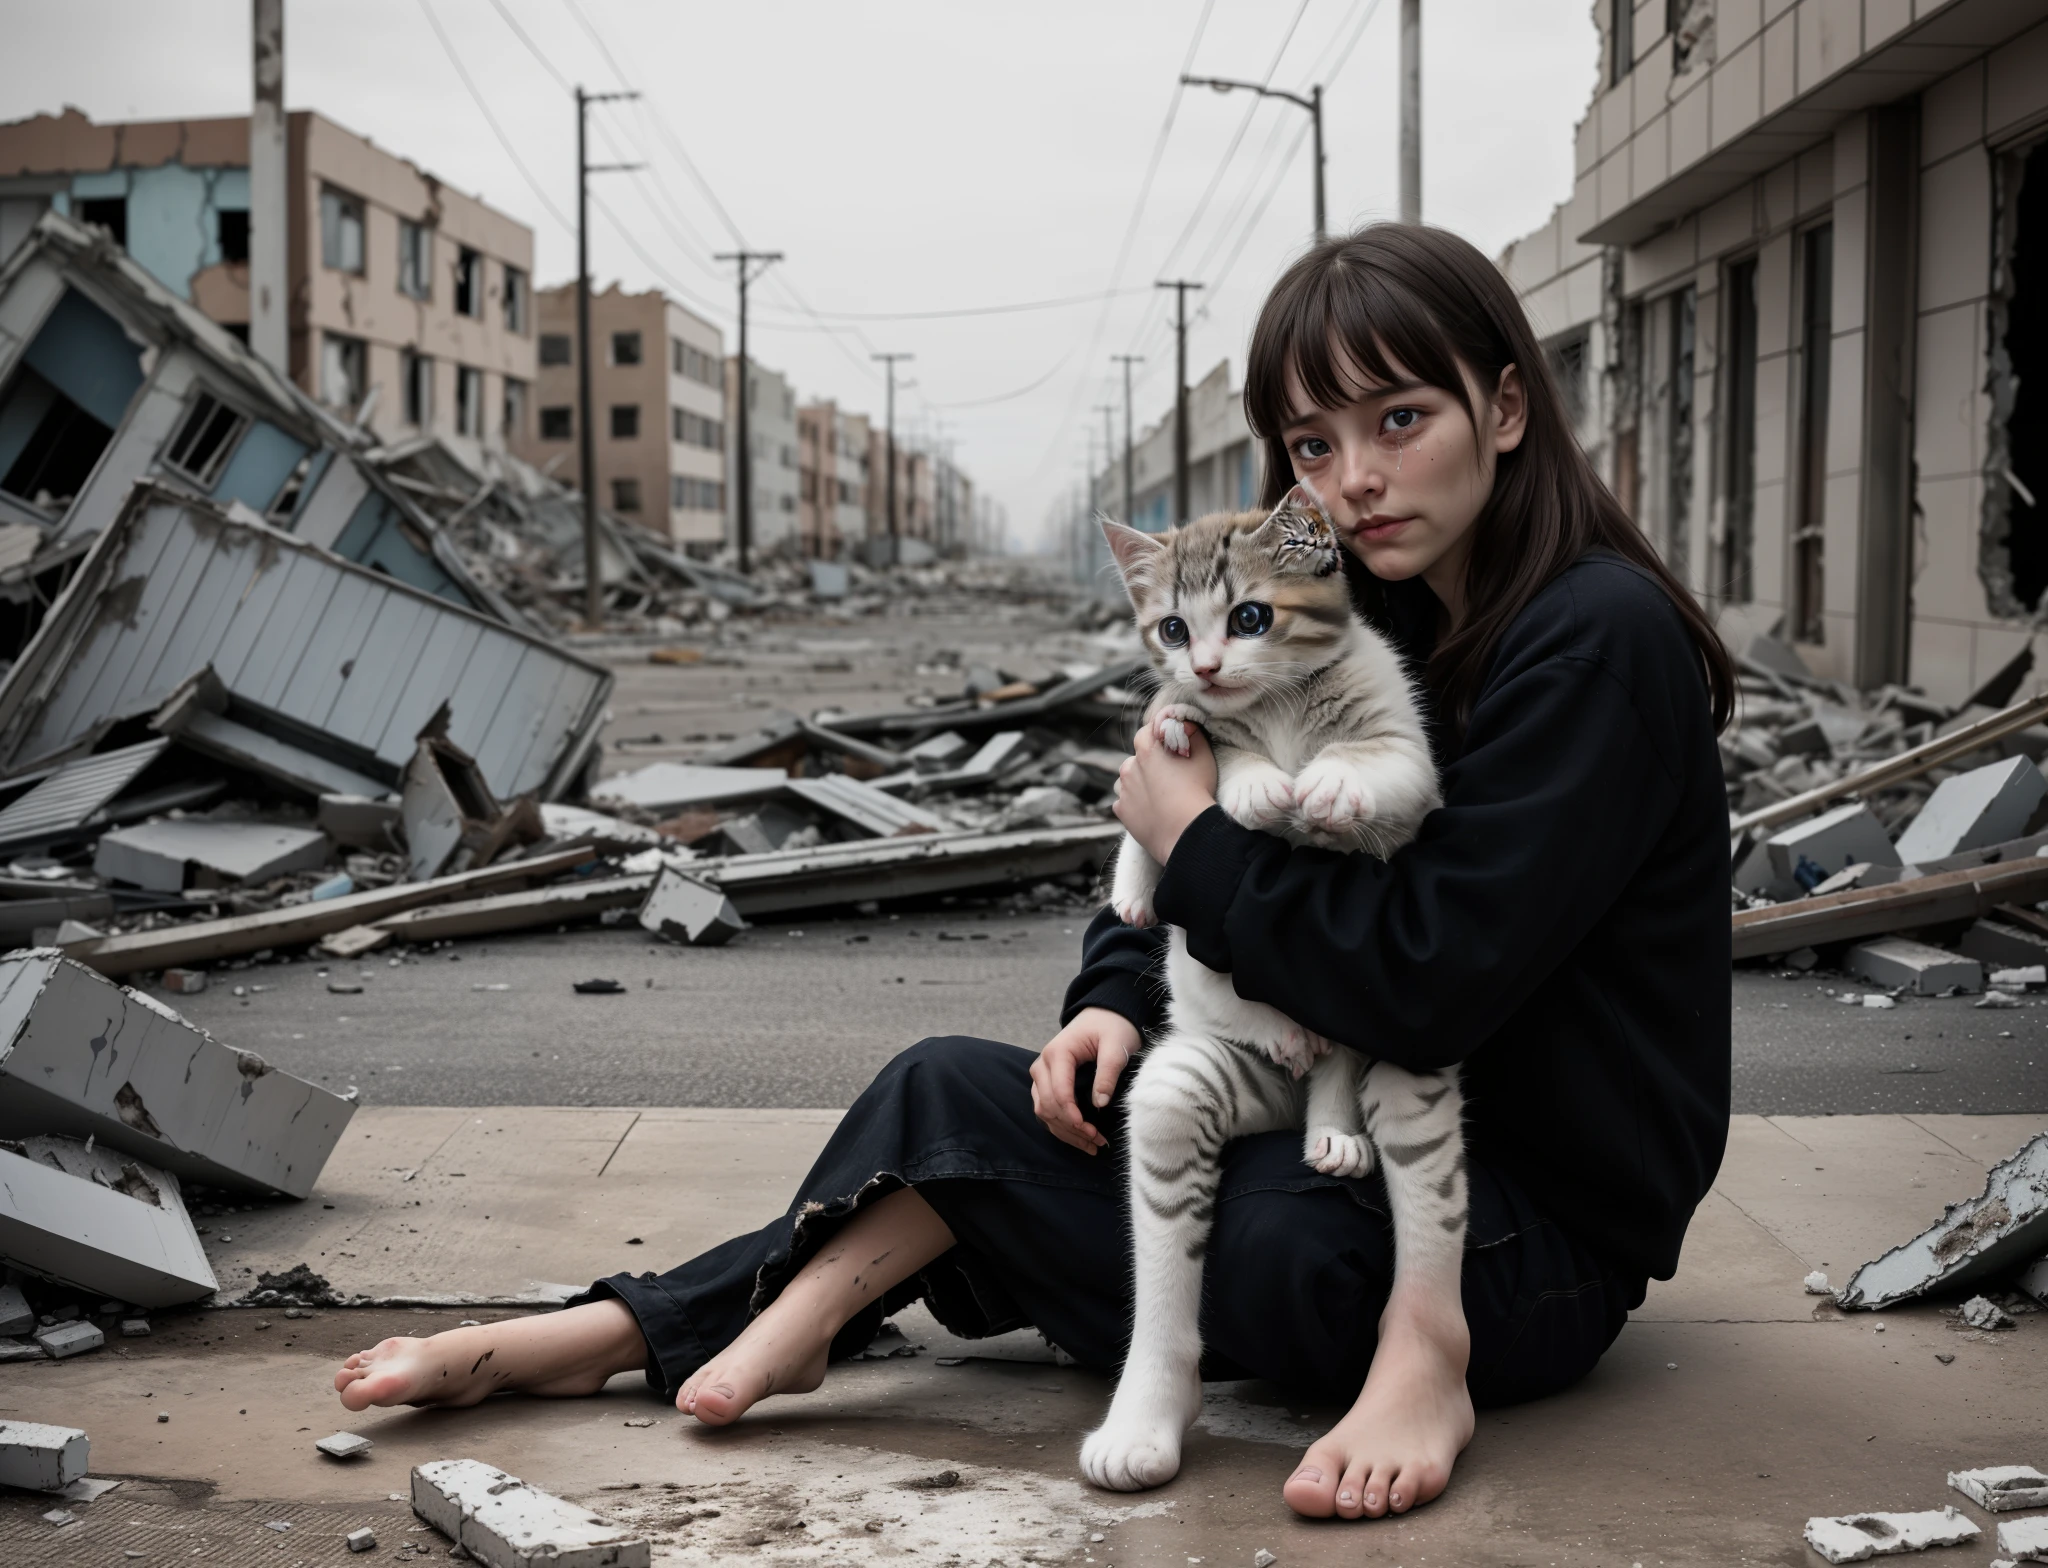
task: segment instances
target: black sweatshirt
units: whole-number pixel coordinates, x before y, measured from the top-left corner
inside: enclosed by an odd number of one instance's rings
[[[1702,664],[1676,610],[1651,575],[1605,551],[1589,553],[1540,591],[1500,639],[1457,754],[1442,771],[1444,804],[1389,862],[1289,845],[1210,809],[1185,830],[1154,898],[1159,920],[1184,928],[1194,958],[1231,976],[1239,995],[1271,1004],[1322,1035],[1417,1071],[1462,1063],[1471,1158],[1513,1181],[1531,1201],[1625,1281],[1672,1277],[1686,1226],[1722,1160],[1730,1105],[1729,822]],[[1127,928],[1107,909],[1091,924],[1063,1017],[1092,1005],[1112,1009],[1149,1033],[1164,1021],[1160,931]],[[1427,656],[1437,602],[1417,580],[1388,594],[1396,636],[1411,661]]]

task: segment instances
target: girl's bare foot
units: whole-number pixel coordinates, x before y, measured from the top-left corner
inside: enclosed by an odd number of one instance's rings
[[[814,1314],[784,1309],[784,1297],[754,1319],[733,1343],[685,1381],[677,1400],[677,1409],[707,1425],[722,1426],[737,1420],[749,1407],[769,1395],[810,1392],[822,1386],[832,1332]]]
[[[617,1300],[605,1300],[558,1312],[457,1329],[424,1338],[391,1338],[347,1358],[333,1380],[345,1408],[354,1411],[393,1405],[471,1405],[500,1390],[514,1389],[545,1396],[574,1396],[597,1392],[613,1374],[645,1365],[646,1344],[631,1313]]]
[[[1474,1434],[1475,1416],[1464,1378],[1471,1347],[1462,1314],[1397,1314],[1390,1306],[1364,1389],[1351,1409],[1332,1430],[1312,1446],[1282,1491],[1287,1503],[1305,1517],[1379,1518],[1435,1499],[1447,1486],[1455,1459]]]

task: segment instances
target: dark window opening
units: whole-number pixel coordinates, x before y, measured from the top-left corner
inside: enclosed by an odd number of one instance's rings
[[[32,431],[0,482],[0,489],[59,516],[84,485],[113,434],[112,429],[88,413],[32,369],[23,366],[0,401],[0,434],[17,421],[34,421]]]
[[[570,365],[573,361],[572,339],[567,333],[543,333],[539,339],[538,354],[539,363],[544,366]]]
[[[636,331],[611,333],[612,363],[616,366],[636,366],[642,363],[642,335]]]
[[[216,215],[217,239],[222,261],[226,263],[247,263],[250,256],[250,215],[249,211],[221,210]]]
[[[431,297],[432,255],[431,229],[424,225],[401,219],[399,225],[398,287],[400,292],[414,299],[425,300]]]
[[[1589,335],[1584,329],[1546,345],[1546,353],[1563,398],[1567,415],[1575,430],[1585,420],[1588,404],[1587,374],[1589,353]]]
[[[613,510],[622,513],[638,513],[641,509],[641,492],[639,480],[631,478],[618,478],[611,481],[612,501]]]
[[[1632,70],[1634,55],[1633,21],[1634,17],[1634,0],[1610,0],[1610,56],[1609,87],[1618,86]]]
[[[125,197],[83,199],[77,203],[77,215],[83,223],[99,226],[109,231],[115,242],[125,248],[127,204]]]
[[[404,396],[404,418],[411,425],[425,430],[431,423],[433,407],[433,360],[408,349],[402,352],[401,374]]]
[[[363,204],[359,198],[331,187],[324,187],[321,194],[322,263],[325,267],[360,275],[365,269],[365,221]]]
[[[1801,238],[1801,354],[1796,528],[1793,537],[1791,624],[1795,640],[1810,643],[1824,642],[1824,527],[1832,333],[1832,228],[1822,225]]]
[[[543,406],[539,412],[539,437],[545,441],[566,441],[573,438],[573,408],[565,405]]]
[[[474,318],[481,318],[483,313],[483,263],[479,252],[464,246],[458,253],[455,271],[454,308],[458,314]]]
[[[1997,293],[1993,300],[1992,427],[1985,491],[1985,538],[1994,548],[1986,563],[1994,610],[2031,613],[2041,606],[2048,587],[2048,139],[2001,160],[1999,169]],[[2010,606],[1998,603],[2001,574],[2007,581]],[[1997,560],[1996,544],[2003,543],[2004,561]]]
[[[1758,334],[1757,263],[1753,257],[1732,265],[1726,274],[1727,366],[1723,508],[1720,567],[1722,597],[1733,603],[1750,603],[1754,595],[1753,549],[1754,537],[1756,402]]]
[[[250,421],[206,391],[198,391],[163,454],[165,465],[206,489],[216,482],[229,454]]]
[[[640,409],[638,405],[612,405],[609,411],[609,431],[612,439],[636,439],[639,434],[639,422]]]
[[[1695,403],[1697,288],[1689,285],[1672,298],[1670,309],[1670,354],[1671,372],[1668,413],[1668,508],[1666,563],[1684,579],[1689,569],[1690,526],[1694,473],[1693,461]]]

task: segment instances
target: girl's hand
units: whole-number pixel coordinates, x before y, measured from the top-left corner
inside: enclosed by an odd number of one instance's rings
[[[1135,756],[1122,764],[1116,788],[1115,815],[1158,865],[1164,866],[1184,829],[1216,802],[1218,768],[1206,736],[1192,725],[1186,728],[1191,748],[1184,758],[1165,748],[1149,724],[1134,737]]]
[[[1082,1062],[1095,1062],[1093,1101],[1097,1110],[1109,1102],[1119,1077],[1141,1043],[1138,1029],[1120,1014],[1104,1008],[1085,1008],[1044,1047],[1030,1070],[1034,1111],[1056,1138],[1093,1156],[1107,1141],[1086,1118],[1076,1100],[1076,1073]]]

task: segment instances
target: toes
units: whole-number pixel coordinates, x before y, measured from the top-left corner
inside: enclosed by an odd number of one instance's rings
[[[1370,1475],[1362,1482],[1362,1506],[1365,1516],[1375,1518],[1382,1517],[1389,1511],[1391,1490],[1398,1485],[1397,1472],[1391,1467],[1383,1463],[1374,1467]]]
[[[1283,1489],[1283,1498],[1295,1512],[1303,1517],[1322,1518],[1331,1517],[1335,1510],[1334,1495],[1336,1490],[1335,1471],[1317,1460],[1312,1449],[1310,1455],[1287,1481]]]
[[[1336,1489],[1336,1506],[1339,1516],[1351,1519],[1360,1518],[1368,1509],[1368,1478],[1371,1466],[1365,1459],[1354,1458],[1350,1461]]]

